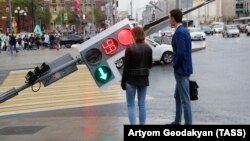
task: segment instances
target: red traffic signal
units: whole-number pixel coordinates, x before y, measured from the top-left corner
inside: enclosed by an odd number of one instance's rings
[[[133,43],[133,39],[131,30],[129,29],[124,29],[119,32],[117,37],[119,42],[123,45],[126,46],[131,45]]]
[[[77,0],[75,0],[74,4],[76,8],[79,8],[80,6],[80,2]]]

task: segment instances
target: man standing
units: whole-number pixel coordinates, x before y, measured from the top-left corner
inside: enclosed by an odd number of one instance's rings
[[[172,45],[174,54],[173,55],[173,60],[174,74],[176,81],[175,95],[176,109],[175,121],[171,123],[173,124],[177,124],[177,125],[181,124],[182,112],[182,110],[184,110],[184,114],[185,124],[187,125],[191,125],[192,123],[192,115],[190,99],[189,90],[189,76],[193,73],[191,51],[192,53],[192,51],[190,34],[185,27],[181,24],[183,15],[181,11],[179,9],[175,9],[170,12],[169,22],[170,21],[171,26],[175,28],[175,32],[172,39]]]

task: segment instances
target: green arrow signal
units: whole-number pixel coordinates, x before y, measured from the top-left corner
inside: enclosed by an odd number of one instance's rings
[[[100,78],[104,80],[107,80],[107,73],[104,73],[103,69],[101,67],[98,69],[101,75]]]
[[[111,79],[112,73],[109,67],[105,66],[100,66],[96,68],[94,74],[96,82],[97,81],[100,83],[106,83]]]

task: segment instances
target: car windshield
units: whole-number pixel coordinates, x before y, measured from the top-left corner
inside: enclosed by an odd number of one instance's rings
[[[211,28],[208,26],[203,26],[202,29],[205,30],[209,30]]]
[[[154,44],[151,40],[147,39],[146,38],[146,42],[152,46],[154,46]]]
[[[214,28],[223,28],[223,26],[221,25],[215,25]]]
[[[228,29],[236,29],[238,28],[234,25],[230,25],[225,27]]]
[[[195,29],[190,29],[190,32],[202,32],[202,30],[198,28],[193,28]]]

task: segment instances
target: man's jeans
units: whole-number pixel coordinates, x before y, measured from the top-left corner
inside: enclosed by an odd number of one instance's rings
[[[136,89],[137,91],[138,97],[139,115],[139,121],[141,125],[144,125],[146,121],[146,109],[145,102],[147,87],[138,87],[128,84],[126,84],[126,92],[127,102],[128,114],[130,122],[131,125],[135,125],[136,123],[135,106],[135,101]]]
[[[173,122],[176,124],[181,124],[182,112],[182,107],[184,111],[184,117],[186,126],[187,125],[191,125],[192,123],[192,115],[190,99],[189,90],[189,77],[187,76],[182,76],[175,73],[176,85],[175,91],[176,109],[175,121]]]

